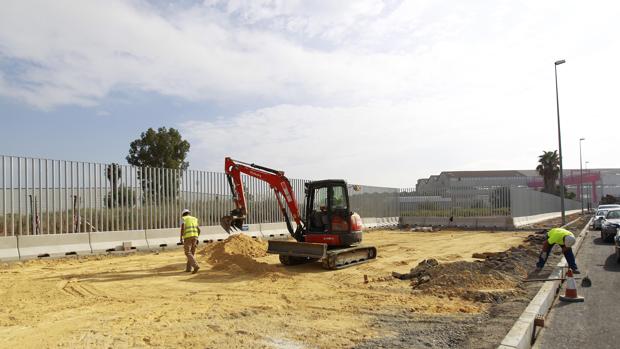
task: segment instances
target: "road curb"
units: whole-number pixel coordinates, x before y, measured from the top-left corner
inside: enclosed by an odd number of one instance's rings
[[[546,316],[553,303],[561,285],[561,280],[544,282],[538,292],[526,308],[497,348],[500,349],[527,349],[531,348],[535,333],[535,327],[534,322],[537,316]],[[565,268],[568,264],[563,256],[560,262],[559,262],[549,276],[549,278],[563,278]],[[593,218],[591,218],[582,230],[576,240],[574,248],[576,254],[578,253],[587,231]],[[571,225],[574,221],[567,224]]]

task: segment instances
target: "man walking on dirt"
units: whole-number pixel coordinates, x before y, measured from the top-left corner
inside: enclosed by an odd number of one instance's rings
[[[188,272],[192,271],[193,274],[197,273],[200,268],[196,261],[195,256],[196,249],[198,242],[198,237],[200,234],[200,229],[198,223],[198,219],[190,215],[190,211],[187,209],[182,210],[182,221],[180,235],[180,240],[184,247],[184,252],[187,258],[186,268],[185,271]]]
[[[575,244],[576,240],[572,232],[562,228],[553,228],[547,232],[545,236],[546,238],[543,244],[542,250],[539,256],[539,260],[536,265],[537,269],[539,270],[543,268],[547,260],[552,249],[556,244],[560,246],[570,269],[572,269],[574,273],[579,274],[579,272],[571,246]]]

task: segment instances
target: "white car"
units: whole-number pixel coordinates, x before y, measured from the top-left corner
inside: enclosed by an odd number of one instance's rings
[[[616,208],[620,208],[620,204],[606,204],[602,205],[599,205],[597,208],[597,210],[605,209]]]
[[[615,248],[617,260],[618,263],[620,263],[620,230],[618,230],[614,239],[615,243]]]
[[[617,235],[618,229],[620,226],[620,208],[616,209],[610,209],[601,223],[601,239],[605,242],[612,242],[616,239],[613,238]]]
[[[604,219],[608,211],[607,209],[598,209],[592,221],[592,229],[595,230],[600,230],[602,226],[602,222]]]

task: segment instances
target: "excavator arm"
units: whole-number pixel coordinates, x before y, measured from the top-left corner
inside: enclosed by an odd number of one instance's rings
[[[267,182],[274,191],[278,205],[285,219],[289,233],[298,241],[301,241],[304,227],[299,211],[299,207],[289,181],[282,171],[275,170],[254,164],[251,164],[232,159],[228,157],[225,160],[225,172],[233,195],[233,199],[236,208],[230,212],[230,215],[222,217],[220,221],[221,226],[229,233],[233,230],[241,229],[248,214],[248,207],[241,177],[241,173],[258,179]],[[288,207],[293,219],[297,225],[297,230],[294,230],[286,209]]]

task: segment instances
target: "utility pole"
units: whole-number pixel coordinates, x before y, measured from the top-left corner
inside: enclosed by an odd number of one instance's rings
[[[555,73],[556,96],[557,118],[558,133],[559,153],[560,177],[560,197],[561,209],[562,225],[566,225],[565,206],[565,202],[564,198],[565,194],[564,186],[563,165],[562,151],[561,132],[560,122],[559,101],[558,91],[557,74],[557,66],[561,64],[565,63],[565,60],[559,60],[554,63]]]

